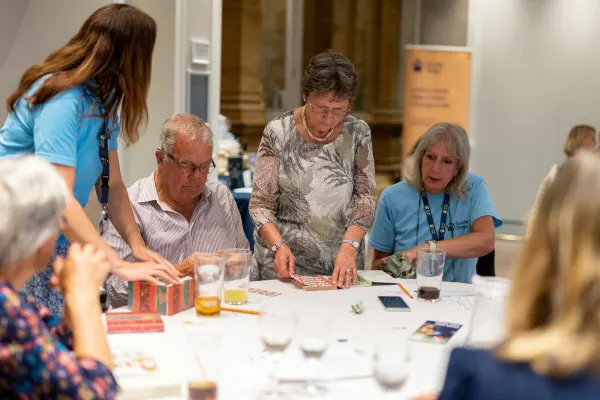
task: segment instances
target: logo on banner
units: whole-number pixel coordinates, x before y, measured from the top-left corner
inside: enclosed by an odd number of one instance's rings
[[[413,64],[413,70],[416,72],[421,72],[422,70],[422,64],[421,60],[417,59],[416,59]]]

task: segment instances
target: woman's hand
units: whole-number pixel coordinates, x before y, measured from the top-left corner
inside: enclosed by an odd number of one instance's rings
[[[164,265],[174,267],[169,261],[165,259],[157,253],[151,250],[144,245],[140,245],[132,248],[132,254],[135,259],[141,262],[153,262]]]
[[[425,249],[429,249],[429,245],[425,244],[421,245],[419,245],[412,248],[401,253],[404,258],[408,260],[413,264],[416,264],[417,252],[419,250]]]
[[[120,279],[126,281],[145,281],[159,285],[164,284],[159,279],[167,283],[179,283],[179,273],[175,267],[168,265],[160,264],[153,262],[145,262],[135,263],[123,262],[116,266],[110,271]]]
[[[291,274],[295,273],[294,267],[295,265],[295,258],[290,248],[284,243],[276,250],[274,260],[274,269],[277,275],[281,279],[289,279]]]
[[[73,243],[70,248],[66,259],[56,258],[53,268],[54,273],[50,282],[52,287],[60,289],[66,297],[73,294],[90,294],[98,301],[98,288],[101,286],[109,272],[109,264],[103,252],[97,250],[91,245],[86,245],[82,248],[78,243]]]
[[[357,279],[356,260],[358,252],[355,248],[347,244],[342,244],[336,256],[334,263],[334,270],[332,276],[333,283],[339,287],[349,287],[356,284]]]
[[[371,269],[374,270],[381,270],[387,263],[390,257],[391,256],[388,256],[380,258],[374,260],[371,265]]]

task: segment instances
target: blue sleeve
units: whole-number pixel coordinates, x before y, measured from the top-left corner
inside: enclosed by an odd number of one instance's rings
[[[393,253],[395,249],[395,233],[393,217],[389,209],[387,198],[389,192],[384,190],[378,202],[374,223],[369,238],[369,245],[379,251]]]
[[[452,351],[448,365],[446,376],[442,390],[437,400],[470,400],[470,381],[471,379],[467,370],[471,360],[468,360],[466,356],[468,355],[467,350],[458,348]]]
[[[109,150],[118,150],[118,138],[120,130],[120,124],[118,115],[117,114],[112,124],[112,130],[111,137],[108,144]]]
[[[495,228],[500,227],[503,223],[490,197],[485,181],[481,177],[477,177],[469,193],[471,200],[470,210],[471,224],[480,217],[489,216],[493,218]]]
[[[80,118],[79,107],[81,95],[79,90],[72,88],[58,94],[43,104],[36,106],[33,113],[34,119],[34,127],[33,131],[35,151],[36,155],[52,163],[71,167],[75,167],[77,162],[77,149],[80,126]]]

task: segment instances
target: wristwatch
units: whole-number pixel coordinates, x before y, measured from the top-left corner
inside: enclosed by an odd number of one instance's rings
[[[343,242],[341,243],[346,243],[351,245],[356,249],[358,250],[360,244],[359,242],[354,240],[345,239],[341,241]]]
[[[435,252],[437,248],[436,243],[434,240],[429,240],[425,242],[425,243],[429,245],[429,249],[431,252]]]
[[[274,254],[284,243],[285,245],[285,241],[282,240],[277,242],[271,247],[271,250]]]

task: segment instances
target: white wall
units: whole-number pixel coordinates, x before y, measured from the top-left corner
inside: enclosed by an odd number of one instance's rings
[[[473,92],[471,115],[471,134],[474,140],[473,162],[472,169],[486,179],[493,199],[502,217],[511,220],[522,220],[526,217],[538,187],[550,166],[563,160],[562,145],[571,127],[579,123],[586,123],[600,128],[600,52],[598,46],[600,42],[600,1],[594,0],[471,0],[469,43],[473,50]]]
[[[65,44],[67,40],[75,34],[85,19],[96,9],[110,2],[106,0],[51,0],[0,0],[0,98],[2,102],[0,106],[0,123],[4,123],[7,115],[4,103],[6,98],[16,87],[21,76],[28,67],[35,63],[41,62],[49,53]]]
[[[121,167],[125,183],[128,187],[137,180],[150,174],[154,169],[156,164],[154,154],[161,125],[174,111],[174,76],[175,36],[175,2],[160,0],[131,0],[127,3],[138,7],[156,20],[157,24],[157,37],[153,57],[151,85],[148,98],[148,107],[149,117],[146,130],[137,143],[121,151]]]

